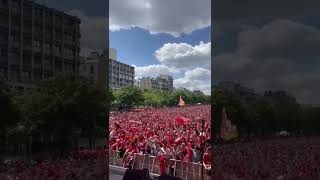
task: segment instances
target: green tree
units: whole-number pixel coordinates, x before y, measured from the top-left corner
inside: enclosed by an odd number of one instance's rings
[[[256,133],[258,133],[262,135],[263,136],[267,134],[270,134],[275,133],[276,129],[275,115],[275,111],[273,105],[264,97],[259,97],[249,107],[252,111],[250,113],[254,116],[252,117],[253,121],[254,127],[252,130]]]
[[[164,101],[164,93],[160,92],[162,91],[152,90],[145,90],[143,93],[144,100],[144,104],[148,106],[163,106],[165,102]]]
[[[193,91],[195,92],[191,92],[190,95],[190,99],[193,104],[200,103],[205,103],[209,102],[207,101],[207,97],[203,92],[197,91]]]
[[[189,104],[190,100],[190,98],[187,92],[180,90],[176,90],[178,91],[173,91],[168,97],[168,101],[169,105],[175,106],[178,105],[180,96],[182,97],[186,104]]]
[[[294,97],[288,94],[287,92],[283,91],[269,91],[265,93],[264,97],[271,103],[274,108],[275,114],[276,130],[278,131],[283,130],[287,130],[292,132],[297,131],[299,130],[300,126],[300,121],[299,121],[301,113],[301,108]]]
[[[118,104],[123,106],[127,108],[131,108],[135,105],[141,105],[143,102],[143,93],[138,87],[132,86],[124,86],[126,87],[122,87],[121,89],[114,92],[115,100],[117,103]]]
[[[213,105],[213,128],[214,126],[213,132],[215,133],[219,133],[220,125],[221,127],[222,113],[224,107],[228,116],[232,123],[237,126],[238,130],[242,133],[247,133],[249,132],[251,127],[250,120],[248,117],[248,113],[245,107],[245,106],[238,96],[234,94],[229,92],[225,92],[219,89],[215,89],[217,90],[214,90],[212,95]]]
[[[320,120],[319,122],[320,116],[320,107],[310,107],[306,106],[301,109],[301,117],[300,122],[301,120],[301,126],[302,130],[305,135],[319,135],[320,133]]]
[[[0,143],[2,147],[5,147],[5,143],[9,140],[8,138],[10,131],[12,128],[16,127],[16,126],[20,119],[20,113],[18,109],[17,105],[14,101],[12,94],[11,94],[7,85],[4,81],[0,80]]]
[[[18,98],[22,104],[21,109],[24,118],[21,125],[28,135],[35,141],[41,141],[41,139],[45,139],[45,141],[51,141],[59,146],[59,149],[62,151],[73,144],[77,144],[80,137],[86,137],[89,141],[90,147],[93,147],[96,137],[105,137],[105,122],[107,118],[108,102],[111,98],[111,94],[106,92],[106,88],[96,83],[92,80],[87,78],[74,75],[59,75],[43,82],[38,85],[40,91],[36,89]]]

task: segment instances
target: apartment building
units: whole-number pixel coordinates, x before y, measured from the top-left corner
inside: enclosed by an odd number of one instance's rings
[[[109,50],[109,87],[112,89],[120,89],[121,87],[128,86],[133,86],[134,84],[135,69],[134,67],[127,64],[121,62],[117,60],[117,52],[115,49],[111,48]]]
[[[173,91],[173,77],[169,75],[161,75],[156,78],[158,82],[159,86],[159,89],[165,91]]]
[[[117,60],[117,51],[111,47],[109,50],[109,59],[107,55],[106,50],[102,53],[96,52],[91,52],[91,54],[82,61],[80,68],[80,74],[87,77],[90,77],[97,81],[101,83],[107,83],[107,78],[109,78],[109,88],[115,90],[125,86],[134,86],[134,76],[135,72],[133,67]],[[109,62],[109,72],[108,71],[108,64]]]
[[[79,54],[80,50],[80,20],[76,17],[68,15],[66,13],[50,8],[44,6],[28,0],[0,0],[0,75],[6,79],[11,86],[20,88],[26,85],[34,84],[33,82],[45,79],[62,72],[78,73],[80,58]]]
[[[231,81],[222,81],[221,83],[220,81],[216,87],[215,85],[213,90],[217,89],[224,90],[222,91],[233,93],[239,95],[240,99],[244,101],[252,101],[256,99],[259,95],[256,93],[255,93],[254,89],[250,88],[244,86],[239,83]]]
[[[89,77],[96,81],[97,82],[102,84],[103,85],[107,85],[107,59],[104,55],[99,53],[100,52],[91,52],[89,56],[85,58],[83,58],[81,63],[80,66],[80,73],[82,76]]]
[[[145,89],[153,89],[165,91],[173,91],[173,80],[172,76],[166,75],[161,75],[155,78],[148,77],[144,77],[137,79],[135,85],[144,90]]]

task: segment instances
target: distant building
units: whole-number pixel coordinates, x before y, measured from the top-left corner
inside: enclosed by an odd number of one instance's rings
[[[183,87],[179,87],[175,89],[178,90],[188,92],[192,92],[188,89]]]
[[[135,79],[134,82],[134,86],[139,87],[140,89],[141,83],[141,78],[137,78],[139,79]]]
[[[109,84],[112,89],[118,89],[125,86],[133,86],[134,84],[134,73],[135,75],[134,67],[118,61],[111,59],[109,61]]]
[[[294,103],[297,102],[295,96],[292,94],[286,91],[281,90],[273,91],[268,90],[270,91],[265,91],[264,94],[265,97],[273,98],[277,98],[277,99],[279,98],[289,100]]]
[[[254,89],[253,89],[243,86],[239,83],[234,82],[230,81],[222,81],[224,82],[220,82],[217,86],[213,86],[213,89],[220,89],[226,92],[230,92],[236,94],[240,96],[242,100],[250,101],[256,99],[258,95],[258,94],[255,93]]]
[[[80,67],[80,73],[82,76],[89,77],[102,84],[106,85],[107,79],[107,61],[105,57],[97,52],[91,52],[91,53],[88,57],[83,59],[81,64]]]
[[[173,91],[173,77],[169,75],[161,75],[156,78],[159,84],[159,86],[160,90],[167,91]]]
[[[136,85],[140,88],[144,90],[147,89],[153,89],[152,83],[151,79],[153,78],[147,77],[143,77],[136,80]]]
[[[107,63],[109,63],[109,88],[114,89],[118,89],[122,87],[130,85],[133,86],[134,84],[134,67],[131,66],[118,61],[117,60],[116,54],[116,50],[111,50],[109,49],[109,59],[106,54],[107,51],[102,52],[104,53],[92,52],[89,57],[85,58],[85,59],[81,66],[81,74],[88,77],[91,77],[97,81],[107,83],[107,78],[108,72],[107,67]],[[110,52],[114,51],[111,55]]]
[[[144,77],[137,79],[135,85],[142,89],[152,89],[166,91],[173,91],[173,80],[172,76],[166,75],[161,75],[156,78],[146,77]]]
[[[109,87],[113,89],[118,89],[125,86],[133,86],[134,84],[135,69],[134,67],[121,62],[117,60],[117,53],[115,49],[110,48],[109,51]]]
[[[109,59],[117,60],[117,50],[113,48],[109,48]]]
[[[195,90],[192,92],[202,94],[203,92],[199,90]]]
[[[0,76],[2,76],[7,80],[9,85],[14,88],[22,89],[31,87],[34,82],[48,78],[58,73],[66,72],[71,73],[78,73],[80,58],[79,54],[80,50],[80,19],[76,17],[68,15],[66,13],[41,5],[29,0],[0,0]]]

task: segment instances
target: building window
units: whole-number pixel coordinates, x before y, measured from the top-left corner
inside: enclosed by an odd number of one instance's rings
[[[39,48],[41,48],[41,42],[39,41],[33,41],[34,47]]]
[[[5,47],[0,47],[0,57],[7,57],[8,53],[8,49]]]
[[[7,5],[7,0],[1,0],[0,3],[1,1],[1,5]]]
[[[61,47],[58,45],[54,45],[53,49],[54,53],[61,53]]]
[[[94,72],[94,66],[91,65],[90,68],[90,73],[93,74]]]

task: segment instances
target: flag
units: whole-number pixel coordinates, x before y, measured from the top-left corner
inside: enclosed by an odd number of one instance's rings
[[[234,125],[232,123],[228,118],[227,115],[225,108],[223,108],[222,117],[222,121],[220,129],[220,136],[222,139],[227,140],[227,141],[235,138],[238,137],[237,127]]]
[[[185,106],[185,103],[182,98],[180,94],[179,104],[177,104],[181,107]]]
[[[184,117],[179,117],[175,119],[177,124],[187,124],[192,122],[192,120]]]
[[[112,130],[109,135],[110,138],[113,137],[113,136],[115,132],[115,130]]]
[[[184,137],[180,136],[175,139],[175,143],[178,143],[182,141],[184,139],[182,138]]]

